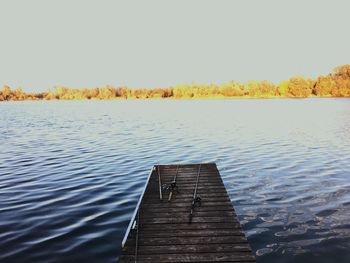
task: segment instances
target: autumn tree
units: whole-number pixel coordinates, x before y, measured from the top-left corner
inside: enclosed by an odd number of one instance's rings
[[[334,69],[332,73],[327,76],[322,76],[318,77],[315,83],[313,91],[315,95],[320,96],[326,96],[341,97],[350,96],[350,65],[344,65]]]
[[[4,100],[10,100],[12,93],[11,88],[9,87],[10,86],[4,85],[1,92],[1,96],[3,99]]]
[[[310,80],[308,80],[302,77],[294,77],[289,79],[288,84],[287,92],[287,96],[296,97],[307,97],[312,94],[313,82]]]
[[[332,74],[331,75],[336,78],[349,79],[350,79],[350,64],[348,64],[341,66],[337,67],[334,69]]]
[[[328,76],[324,77],[325,76],[321,76],[319,77],[318,77],[316,82],[313,88],[313,93],[318,96],[330,96],[332,95],[332,91],[336,88],[336,82],[332,76]]]

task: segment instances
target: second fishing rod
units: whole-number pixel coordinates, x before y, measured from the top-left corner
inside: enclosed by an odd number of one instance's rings
[[[197,206],[201,206],[201,199],[197,194],[199,179],[201,168],[201,164],[199,164],[198,170],[194,192],[192,201],[191,206],[189,217],[189,224],[193,223],[192,222],[193,215],[195,207]]]

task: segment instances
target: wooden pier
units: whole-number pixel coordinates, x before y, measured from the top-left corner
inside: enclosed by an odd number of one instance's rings
[[[242,230],[215,163],[206,164],[172,165],[164,165],[154,166],[147,180],[146,186],[141,196],[122,243],[122,254],[118,262],[150,262],[154,263],[161,262],[256,262],[251,249]],[[192,219],[190,215],[192,207]]]

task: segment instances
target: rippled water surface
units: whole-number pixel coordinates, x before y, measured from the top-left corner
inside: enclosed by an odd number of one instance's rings
[[[317,99],[295,100],[208,100],[90,101],[65,101],[0,103],[0,262],[115,262],[119,255],[121,241],[152,164],[167,163],[216,162],[246,234],[259,262],[350,262],[350,99]]]

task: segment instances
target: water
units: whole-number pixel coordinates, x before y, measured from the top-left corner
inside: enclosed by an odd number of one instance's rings
[[[299,100],[279,99],[275,100],[216,100],[184,101],[164,100],[134,101],[53,101],[0,103],[0,262],[110,262],[115,262],[120,253],[120,244],[151,167],[156,163],[199,162],[216,161],[225,184],[248,239],[259,262],[350,262],[350,99],[311,99]]]

